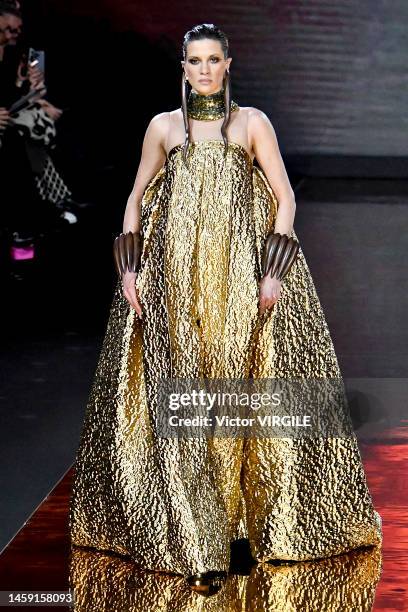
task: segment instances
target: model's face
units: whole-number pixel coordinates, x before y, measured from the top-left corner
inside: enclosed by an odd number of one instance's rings
[[[7,38],[6,43],[10,45],[16,45],[22,30],[22,21],[18,16],[6,14],[5,17],[6,23],[5,34]]]
[[[187,45],[186,58],[182,63],[185,74],[192,87],[198,94],[205,95],[210,95],[218,91],[222,88],[224,74],[229,68],[232,58],[224,59],[222,47],[220,42],[212,39],[201,39],[203,40],[193,41]]]

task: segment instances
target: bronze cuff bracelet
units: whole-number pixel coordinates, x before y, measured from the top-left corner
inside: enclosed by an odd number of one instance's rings
[[[121,277],[126,271],[135,272],[139,271],[142,246],[142,242],[140,232],[133,232],[129,231],[128,233],[122,233],[114,239],[113,249],[114,259],[117,272]]]
[[[297,255],[299,248],[299,243],[295,238],[290,238],[285,234],[275,233],[271,232],[267,236],[264,249],[262,261],[262,272],[265,277],[268,273],[272,277],[276,274],[277,280],[282,280],[288,273]]]

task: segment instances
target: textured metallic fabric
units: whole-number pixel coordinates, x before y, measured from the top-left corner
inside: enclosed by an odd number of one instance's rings
[[[190,148],[186,166],[182,159],[182,144],[172,148],[165,163],[146,188],[142,202],[141,230],[144,238],[140,272],[136,280],[144,316],[140,321],[122,294],[120,281],[116,287],[105,337],[87,407],[77,457],[70,509],[70,530],[72,543],[129,556],[140,568],[188,575],[209,570],[228,570],[230,558],[230,540],[248,536],[253,557],[260,562],[273,559],[303,561],[338,555],[361,546],[382,543],[381,520],[372,505],[356,437],[319,439],[259,438],[168,439],[159,437],[155,424],[158,407],[157,391],[160,377],[200,378],[339,378],[341,374],[329,331],[302,248],[282,285],[281,298],[260,317],[258,306],[262,253],[266,235],[274,228],[278,202],[263,172],[253,164],[244,146],[230,142],[226,158],[222,140],[196,141]]]
[[[212,121],[224,118],[225,112],[224,89],[222,89],[214,94],[206,95],[199,94],[192,90],[190,92],[187,102],[187,109],[188,117],[198,120]],[[238,110],[239,106],[235,101],[231,100],[230,103],[230,111],[231,113]]]
[[[133,562],[103,553],[74,548],[70,560],[70,585],[75,591],[75,612],[216,612],[371,612],[375,595],[375,590],[381,574],[382,563],[380,547],[376,546],[325,559],[291,564],[285,563],[275,566],[267,563],[254,565],[248,575],[230,574],[225,584],[218,593],[208,598],[204,598],[190,589],[183,577],[137,569]]]

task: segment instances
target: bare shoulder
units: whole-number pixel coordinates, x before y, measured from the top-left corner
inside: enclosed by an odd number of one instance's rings
[[[262,129],[269,128],[269,130],[274,129],[270,120],[267,114],[263,111],[257,108],[253,107],[247,107],[248,120],[248,124],[249,128],[256,130]]]
[[[184,122],[182,110],[179,106],[179,108],[173,110],[169,112],[169,122],[173,127],[182,126],[184,125]]]
[[[179,108],[173,110],[169,112],[170,117],[173,118],[182,118],[182,112],[181,107],[177,107]]]
[[[149,130],[159,134],[163,134],[167,133],[170,121],[170,112],[161,112],[163,113],[156,114],[151,120],[148,127]]]

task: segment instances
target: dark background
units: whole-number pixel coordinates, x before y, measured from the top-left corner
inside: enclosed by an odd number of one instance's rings
[[[183,33],[194,24],[208,21],[217,23],[228,34],[233,62],[231,68],[235,96],[241,105],[251,105],[263,109],[277,127],[282,147],[286,154],[403,157],[407,155],[408,121],[406,115],[408,76],[406,71],[408,6],[404,1],[348,0],[338,3],[321,0],[294,0],[262,2],[175,2],[170,11],[167,1],[129,2],[122,0],[71,2],[43,0],[26,3],[27,31],[35,46],[46,48],[50,84],[63,104],[81,105],[86,126],[87,145],[95,147],[95,136],[101,138],[101,120],[106,144],[111,143],[109,160],[124,160],[128,166],[133,155],[136,164],[139,149],[134,141],[153,113],[178,107],[181,46]],[[390,168],[383,168],[382,174],[387,176]],[[128,130],[124,141],[123,129]]]
[[[0,484],[0,548],[7,542],[73,462],[86,403],[109,311],[115,279],[111,255],[112,239],[121,231],[124,210],[137,168],[144,131],[153,115],[180,106],[181,48],[183,33],[197,23],[214,22],[230,37],[232,96],[242,106],[255,106],[266,112],[274,125],[297,200],[295,227],[322,303],[345,377],[392,378],[407,377],[407,212],[408,124],[407,113],[408,5],[401,0],[345,0],[340,3],[317,0],[281,0],[277,2],[159,2],[32,0],[23,4],[26,39],[33,47],[46,50],[47,99],[66,110],[59,123],[56,159],[76,197],[96,204],[71,230],[47,238],[39,260],[24,268],[20,282],[4,276],[1,306],[2,345],[0,362],[3,378],[0,399],[2,426]],[[365,408],[364,418],[370,419],[370,409]]]

